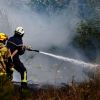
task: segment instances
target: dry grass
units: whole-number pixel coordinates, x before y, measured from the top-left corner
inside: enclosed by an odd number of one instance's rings
[[[93,72],[88,72],[91,73],[95,73],[91,75],[93,76],[88,76],[91,77],[89,81],[87,82],[81,82],[76,85],[74,82],[72,86],[66,86],[68,87],[64,86],[63,86],[60,88],[56,88],[56,89],[52,87],[48,87],[50,88],[46,90],[43,90],[31,91],[31,97],[32,95],[31,99],[34,100],[100,100],[100,69],[98,66],[97,69]]]
[[[49,86],[49,88],[47,89],[42,90],[42,89],[35,89],[35,90],[34,89],[33,90],[26,90],[21,92],[21,90],[17,88],[16,89],[12,89],[12,91],[14,91],[14,93],[12,95],[11,94],[9,95],[9,92],[6,92],[6,93],[8,93],[8,94],[5,94],[5,95],[12,97],[10,99],[8,98],[8,99],[4,99],[4,100],[100,100],[100,67],[97,67],[95,70],[92,70],[89,72],[89,75],[88,72],[87,73],[89,76],[90,77],[90,80],[88,82],[81,82],[77,84],[77,83],[73,82],[72,86],[69,86],[66,84],[63,83],[63,86],[59,88],[54,88],[55,87]],[[4,93],[5,93],[5,90],[8,91],[10,90],[10,86],[9,89],[5,89],[5,88],[7,85],[3,86]],[[13,86],[11,86],[11,88],[13,88]],[[90,73],[92,73],[91,75]],[[2,90],[2,88],[1,89]],[[9,84],[10,84],[10,83]],[[12,92],[11,93],[12,93]],[[6,97],[6,96],[5,97]]]

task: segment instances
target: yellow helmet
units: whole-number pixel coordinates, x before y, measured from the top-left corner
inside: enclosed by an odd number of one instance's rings
[[[8,35],[7,37],[4,33],[0,33],[0,39],[1,41],[8,40]]]

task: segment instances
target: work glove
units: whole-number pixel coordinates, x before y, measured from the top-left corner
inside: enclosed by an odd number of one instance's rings
[[[30,46],[24,46],[25,49],[29,51],[32,51],[34,49]]]

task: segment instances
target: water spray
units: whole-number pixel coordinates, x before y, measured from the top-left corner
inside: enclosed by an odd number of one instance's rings
[[[100,66],[96,64],[86,63],[82,61],[74,60],[76,59],[71,59],[69,58],[56,55],[55,55],[48,53],[37,50],[32,49],[28,51],[33,51],[38,52],[42,54],[44,54],[52,57],[66,61],[67,61],[71,62],[75,64],[82,65],[82,67],[92,67],[90,68],[94,67],[96,67]]]
[[[100,66],[96,64],[86,63],[85,62],[72,59],[69,58],[56,55],[55,55],[48,53],[37,50],[35,50],[32,48],[30,49],[26,49],[29,51],[33,51],[43,54],[53,57],[59,59],[66,61],[72,62],[72,63],[80,65],[84,65],[81,67],[92,67],[90,68],[94,67],[96,67]],[[12,57],[19,51],[17,50],[15,50],[12,55]]]

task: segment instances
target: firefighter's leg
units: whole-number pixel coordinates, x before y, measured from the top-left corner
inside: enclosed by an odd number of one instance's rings
[[[27,73],[26,69],[22,63],[20,62],[16,64],[15,63],[15,68],[19,73],[20,71],[21,77],[21,84],[22,88],[27,87]]]

